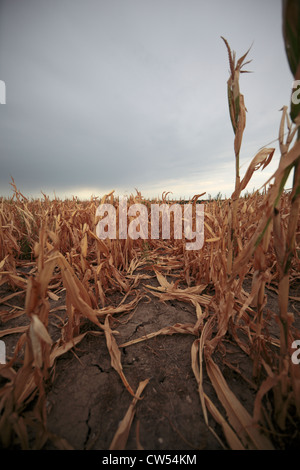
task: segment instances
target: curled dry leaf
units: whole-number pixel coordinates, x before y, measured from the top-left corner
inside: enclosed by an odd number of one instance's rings
[[[114,333],[111,329],[109,323],[109,316],[106,316],[105,321],[104,327],[104,331],[106,339],[107,346],[111,359],[111,365],[119,374],[122,381],[126,388],[132,396],[135,396],[134,392],[128,382],[124,374],[121,362],[121,353],[114,337]]]
[[[160,335],[186,334],[188,334],[197,335],[198,331],[198,329],[192,324],[180,324],[178,323],[172,326],[163,328],[155,332],[150,333],[134,340],[121,344],[120,347],[126,347],[131,345],[136,344],[145,340],[148,340]]]
[[[124,450],[126,446],[127,441],[130,430],[134,416],[137,403],[140,398],[143,391],[146,386],[149,382],[149,379],[147,379],[141,382],[140,381],[138,388],[125,416],[120,423],[117,431],[115,434],[113,439],[110,445],[109,450]]]
[[[52,346],[52,341],[44,325],[41,321],[34,313],[31,317],[31,323],[29,327],[29,336],[31,341],[32,349],[33,354],[35,363],[38,367],[42,367],[43,362],[42,351],[42,341]]]
[[[264,169],[271,161],[275,151],[275,148],[262,148],[252,160],[248,168],[244,177],[237,188],[232,195],[233,200],[234,199],[239,196],[240,193],[245,189],[249,182],[254,172],[261,168]]]
[[[259,431],[258,425],[242,405],[237,398],[229,388],[219,368],[209,356],[206,360],[207,371],[219,399],[227,413],[228,419],[231,425],[240,438],[246,448],[258,450],[273,450],[274,448],[269,439]]]

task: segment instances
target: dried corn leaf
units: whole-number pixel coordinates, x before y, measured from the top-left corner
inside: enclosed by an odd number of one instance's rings
[[[32,330],[39,339],[42,340],[50,345],[52,345],[52,340],[47,330],[44,325],[38,317],[38,316],[33,314],[31,317],[31,323],[30,327],[32,327]]]
[[[239,435],[243,445],[250,449],[263,450],[272,450],[273,446],[266,436],[259,432],[257,425],[247,411],[229,388],[219,368],[210,357],[206,357],[206,366],[209,377],[220,401],[227,413],[228,419],[235,432]]]
[[[11,328],[4,330],[0,331],[0,338],[7,335],[19,333],[23,333],[28,330],[28,326],[21,326],[17,327]]]
[[[208,427],[208,420],[207,411],[205,406],[203,386],[203,353],[202,355],[203,344],[201,344],[200,339],[196,339],[192,344],[191,353],[191,359],[192,369],[194,373],[196,380],[198,384],[198,388],[202,409],[204,416],[205,421]]]
[[[262,412],[261,414],[263,396],[271,389],[278,384],[279,380],[278,376],[271,375],[273,376],[268,376],[263,382],[260,387],[256,395],[254,406],[254,421],[257,422],[262,419]]]
[[[214,419],[222,428],[224,435],[229,446],[231,450],[245,450],[245,448],[239,439],[237,435],[232,429],[208,396],[204,393],[204,399],[208,410],[211,414]],[[218,436],[215,437],[219,440]]]
[[[60,298],[59,296],[54,293],[50,291],[47,292],[47,293],[50,299],[54,301],[58,301]]]
[[[200,295],[190,293],[183,290],[182,291],[178,290],[169,292],[158,293],[153,291],[161,289],[150,286],[145,286],[152,290],[153,295],[157,297],[162,301],[175,300],[192,303],[194,305],[199,304],[203,306],[209,306],[213,297],[206,294]]]
[[[176,323],[175,325],[168,327],[163,328],[158,331],[151,333],[148,334],[134,340],[121,344],[120,347],[126,347],[137,343],[142,341],[151,339],[154,337],[161,335],[185,334],[197,335],[196,334],[198,333],[198,329],[192,324],[184,324]]]
[[[43,268],[38,277],[38,278],[40,285],[40,294],[43,299],[48,289],[48,285],[50,281],[53,274],[53,271],[57,263],[57,258],[56,256],[54,257],[49,259],[45,261]]]
[[[33,399],[37,391],[36,380],[35,381],[34,370],[31,364],[24,364],[24,366],[18,371],[14,380],[13,395],[14,401],[17,410],[20,407],[24,407],[24,403]]]
[[[32,349],[34,360],[36,365],[41,368],[43,363],[42,349],[42,345],[41,340],[48,344],[52,346],[52,341],[44,325],[41,321],[34,313],[31,317],[31,323],[29,329],[29,335],[31,342]]]
[[[281,160],[278,168],[272,176],[266,183],[267,184],[273,177],[275,180],[273,185],[269,191],[264,203],[264,208],[262,216],[253,235],[245,246],[243,250],[237,257],[234,262],[232,273],[232,279],[236,276],[242,266],[243,266],[248,262],[254,251],[256,246],[261,240],[268,226],[272,219],[273,211],[283,189],[282,182],[288,175],[292,164],[299,158],[300,150],[300,139],[294,145],[290,151],[287,154],[284,159]]]
[[[7,302],[9,300],[26,292],[26,290],[21,290],[23,291],[16,292],[12,294],[10,294],[6,296],[1,299],[0,300],[0,304],[3,303]]]
[[[94,323],[101,328],[103,328],[97,317],[97,313],[91,306],[90,298],[83,285],[75,275],[72,269],[66,260],[61,256],[59,258],[59,262],[62,268],[62,276],[63,282],[67,290],[71,302],[74,306],[80,313],[88,318]]]
[[[175,286],[174,285],[173,283],[169,283],[165,277],[159,272],[156,270],[154,270],[158,281],[161,287],[167,290],[173,290],[171,289]]]
[[[222,427],[224,434],[231,449],[239,450],[244,448],[235,433],[205,393],[203,387],[203,352],[205,344],[209,344],[209,338],[211,337],[214,320],[213,317],[204,325],[200,338],[195,340],[191,349],[191,357],[192,369],[198,384],[198,390],[203,413],[206,425],[216,438],[216,439],[221,441],[209,424],[207,409],[213,417]]]
[[[196,339],[192,345],[191,352],[191,361],[192,369],[194,373],[198,386],[198,390],[205,421],[208,427],[208,418],[206,409],[205,405],[203,385],[203,354],[204,348],[206,343],[209,344],[209,340],[211,336],[214,320],[212,316],[206,323],[203,328],[201,334],[200,338]]]
[[[140,381],[138,388],[126,414],[120,423],[117,431],[115,434],[113,439],[110,445],[109,450],[123,450],[125,449],[133,419],[134,418],[136,405],[144,389],[148,383],[150,379],[147,379],[141,382]]]
[[[27,286],[27,279],[25,279],[20,276],[9,273],[8,272],[8,277],[11,282],[18,287],[19,287],[22,289],[26,288]],[[2,274],[1,272],[0,274]]]
[[[174,283],[169,283],[163,275],[157,271],[155,271],[158,280],[160,284],[160,287],[150,286],[152,285],[146,285],[145,287],[151,290],[153,294],[158,297],[163,301],[176,299],[182,301],[186,301],[190,302],[195,306],[198,304],[205,306],[210,304],[212,297],[206,294],[200,295],[208,285],[199,285],[182,289],[177,288]],[[161,293],[154,292],[156,291],[161,292]]]
[[[87,233],[85,233],[83,238],[81,242],[81,247],[82,253],[85,258],[87,257],[88,243],[87,237]]]
[[[262,148],[252,160],[248,168],[244,177],[240,183],[238,188],[236,190],[232,195],[233,199],[239,196],[240,193],[245,189],[253,174],[256,171],[260,168],[264,169],[271,161],[274,154],[275,150],[274,148]]]
[[[6,260],[8,259],[9,255],[7,255],[1,260],[0,265],[0,269],[1,271],[4,267]]]
[[[111,329],[109,325],[109,316],[106,316],[105,320],[104,329],[106,340],[107,346],[111,359],[111,365],[118,373],[125,387],[129,392],[134,397],[134,392],[128,382],[123,372],[121,361],[121,353],[114,337],[113,331]]]
[[[60,252],[57,256],[58,265],[59,264],[62,272],[62,276],[67,283],[69,290],[76,292],[89,307],[91,307],[91,301],[89,296],[86,290],[83,285],[75,274],[74,271],[68,262]]]
[[[13,368],[8,366],[8,364],[0,364],[0,375],[5,378],[12,381],[15,378],[16,372]],[[1,410],[1,405],[0,408]]]
[[[116,314],[129,312],[135,308],[140,300],[142,299],[142,295],[138,294],[133,300],[127,303],[123,303],[123,301],[116,307],[110,307],[112,306],[107,307],[103,307],[103,308],[96,311],[98,316],[105,316],[109,315],[112,316]]]
[[[88,334],[91,333],[95,335],[103,335],[103,332],[87,331],[86,332],[81,334],[62,344],[56,343],[52,349],[51,353],[50,354],[50,364],[51,368],[53,366],[56,359],[60,356],[64,354],[81,342],[84,337]]]

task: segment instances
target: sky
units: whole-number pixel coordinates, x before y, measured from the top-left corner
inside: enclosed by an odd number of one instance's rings
[[[135,194],[137,189],[146,198],[160,197],[167,190],[172,198],[189,198],[204,192],[214,197],[219,193],[229,198],[234,189],[235,177],[234,135],[229,116],[227,97],[227,84],[229,69],[227,50],[221,36],[225,37],[239,58],[251,47],[247,57],[252,62],[245,68],[253,73],[241,74],[240,90],[244,97],[247,110],[247,120],[240,154],[241,178],[260,147],[275,147],[273,161],[263,172],[259,170],[248,184],[247,190],[259,189],[277,169],[280,154],[277,140],[281,115],[280,109],[285,105],[289,106],[293,79],[286,58],[282,36],[281,0],[0,0],[0,79],[6,86],[5,104],[0,104],[0,196],[12,197],[11,176],[25,197],[43,197],[42,193],[63,199],[74,196],[81,198],[100,197],[114,190],[116,196]]]

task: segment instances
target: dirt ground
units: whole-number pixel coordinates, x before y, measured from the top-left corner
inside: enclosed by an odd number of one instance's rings
[[[149,380],[136,407],[136,411],[126,446],[126,450],[220,450],[228,447],[221,428],[210,416],[209,423],[213,432],[206,426],[202,411],[197,384],[191,365],[191,346],[196,337],[190,334],[161,335],[126,347],[120,347],[122,364],[125,376],[134,391],[145,378]],[[93,334],[97,327],[87,320],[81,326],[81,332],[88,331],[83,340],[73,349],[57,359],[47,392],[47,429],[65,440],[74,450],[108,450],[118,427],[132,401],[132,397],[126,389],[117,372],[112,368],[104,334]],[[162,302],[147,289],[146,284],[158,285],[155,276],[140,284],[139,289],[144,294],[134,311],[114,317],[113,329],[118,332],[115,337],[119,346],[125,343],[177,323],[196,323],[195,307],[187,302],[173,300]],[[216,352],[215,358],[230,388],[251,415],[257,390],[252,378],[252,362],[228,334],[223,342],[225,347]],[[5,315],[11,308],[24,308],[25,293],[0,305],[0,330],[28,323],[25,314],[4,323]],[[49,333],[54,340],[59,334],[60,317],[63,313],[64,297],[51,302]],[[268,304],[265,310],[270,317],[270,334],[279,336],[273,313],[278,308],[276,294],[268,290]],[[300,445],[299,432],[287,439],[275,439],[275,448],[296,448]],[[226,417],[208,377],[204,375],[204,391]],[[6,343],[8,359],[13,352],[19,333],[0,338]],[[109,299],[113,305],[118,305],[122,294],[116,294]],[[47,441],[45,449],[55,449],[54,443]],[[299,312],[299,303],[292,302],[291,308]],[[9,293],[1,286],[0,299]]]

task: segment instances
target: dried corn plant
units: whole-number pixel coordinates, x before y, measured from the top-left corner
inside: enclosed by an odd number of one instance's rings
[[[140,341],[149,341],[159,335],[190,335],[195,338],[191,353],[191,363],[199,388],[199,395],[205,418],[210,429],[208,414],[220,423],[228,440],[222,445],[237,448],[254,448],[271,447],[269,436],[250,434],[252,445],[248,444],[248,433],[243,439],[239,434],[239,425],[252,429],[254,418],[245,413],[242,423],[235,420],[240,418],[227,409],[227,403],[233,399],[216,364],[214,354],[222,344],[226,334],[230,333],[240,348],[250,357],[254,346],[258,327],[251,304],[259,291],[257,282],[250,293],[243,290],[243,281],[254,273],[250,255],[241,265],[235,261],[233,273],[238,272],[239,278],[234,277],[232,282],[228,282],[227,265],[226,221],[230,210],[230,201],[212,201],[205,207],[205,243],[201,251],[186,251],[184,240],[147,240],[147,256],[145,256],[145,240],[101,240],[95,235],[97,200],[80,202],[76,199],[63,201],[45,199],[27,201],[16,188],[13,200],[1,199],[1,237],[0,286],[8,285],[14,291],[0,300],[2,304],[25,295],[24,310],[0,311],[3,322],[23,315],[29,320],[26,326],[0,330],[0,336],[20,334],[14,354],[6,365],[0,366],[0,375],[6,381],[0,391],[0,434],[3,447],[17,441],[22,448],[42,448],[48,439],[60,448],[70,448],[63,436],[55,436],[47,430],[46,401],[47,389],[51,384],[58,359],[68,351],[72,350],[93,330],[106,345],[111,357],[111,366],[119,376],[125,388],[133,398],[133,404],[116,434],[112,446],[124,446],[132,421],[137,395],[128,381],[121,362],[120,348],[133,346]],[[189,303],[195,310],[195,323],[175,323],[131,342],[119,345],[115,336],[114,320],[118,315],[131,314],[147,291],[165,303],[171,300]],[[244,240],[253,240],[257,234],[258,215],[266,200],[266,195],[256,193],[246,198],[237,199],[237,213],[239,220],[248,222],[239,224],[236,233],[241,255],[245,254]],[[59,337],[54,340],[49,333],[49,319],[53,313],[49,308],[49,301],[58,299],[65,291],[64,319],[61,324]],[[212,383],[225,410],[224,416],[205,392],[202,379],[204,369],[208,372]],[[272,236],[265,254],[265,262],[269,269],[269,282],[275,283],[278,275]],[[122,299],[118,306],[112,307],[107,298],[114,293],[121,293]],[[260,321],[260,339],[264,348],[268,348],[269,342],[264,332],[263,317]],[[26,236],[30,241],[30,256],[23,257],[22,239]],[[281,194],[281,214],[288,214],[288,195]],[[262,399],[261,394],[255,409],[255,420],[262,420]],[[20,212],[35,226],[38,230],[32,232],[19,216]],[[118,202],[111,194],[103,197],[102,201],[108,200],[118,208]],[[147,283],[151,271],[157,281],[157,287]],[[139,194],[128,199],[128,205],[142,200]],[[297,274],[297,265],[292,260],[293,276]],[[167,275],[172,273],[175,278],[174,282],[167,281]],[[35,441],[30,443],[28,436],[35,432]],[[248,342],[240,337],[240,332],[246,332]],[[141,280],[145,283],[143,291],[139,289]],[[146,385],[148,376],[141,381]],[[149,207],[150,201],[142,201]]]
[[[235,191],[232,197],[232,209],[229,213],[228,255],[227,264],[228,274],[231,274],[233,256],[236,249],[236,240],[235,236],[237,221],[236,223],[237,199],[241,191],[240,188],[240,152],[244,130],[246,125],[246,109],[244,101],[244,97],[240,92],[239,79],[241,73],[250,73],[247,71],[241,69],[251,61],[244,62],[245,59],[249,52],[249,50],[236,62],[235,52],[231,50],[227,40],[223,37],[222,37],[228,52],[230,71],[230,76],[227,83],[227,93],[229,110],[231,122],[235,136],[234,142],[235,162]]]
[[[289,148],[298,130],[299,118],[292,100],[291,105],[291,117],[296,125],[292,126],[287,114],[287,107],[284,107],[280,126],[279,139],[281,154],[279,166],[272,178],[274,182],[265,199],[263,209],[263,215],[258,228],[249,243],[240,254],[235,263],[233,273],[237,274],[240,266],[255,252],[257,281],[261,283],[255,299],[255,305],[258,310],[258,326],[257,335],[258,343],[255,371],[257,373],[260,352],[261,322],[265,282],[262,275],[266,270],[265,253],[269,245],[271,228],[273,224],[274,250],[276,257],[279,281],[278,286],[280,338],[280,359],[277,377],[268,378],[274,388],[275,408],[277,423],[281,429],[285,429],[287,416],[291,405],[295,406],[299,417],[300,404],[299,399],[299,373],[291,361],[291,346],[293,339],[291,332],[292,317],[288,312],[289,286],[291,275],[292,260],[295,254],[295,240],[299,218],[300,190],[299,140],[298,139],[290,151]],[[299,53],[300,37],[300,12],[298,3],[286,0],[283,4],[283,30],[287,55],[291,70],[295,78],[299,72],[300,57]],[[280,204],[285,184],[292,170],[294,171],[293,186],[290,196],[290,203],[288,223],[284,226],[281,216]],[[284,143],[284,136],[285,122],[288,129],[286,141]]]

